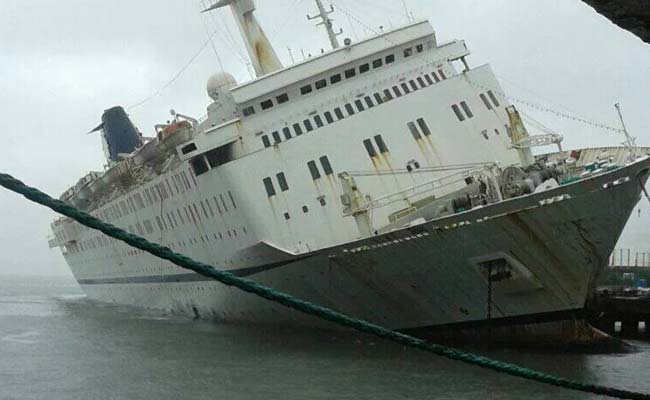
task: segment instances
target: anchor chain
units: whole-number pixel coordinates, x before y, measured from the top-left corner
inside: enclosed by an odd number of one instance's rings
[[[252,280],[236,276],[226,271],[222,271],[173,251],[168,247],[157,244],[105,222],[62,201],[53,198],[35,188],[30,187],[8,174],[0,173],[0,185],[37,203],[43,205],[88,227],[100,231],[109,236],[160,258],[165,259],[181,267],[214,279],[226,285],[236,287],[242,290],[304,313],[365,333],[374,335],[404,345],[426,351],[443,357],[529,380],[577,391],[609,396],[622,399],[641,400],[650,400],[650,394],[579,382],[548,374],[461,350],[432,343],[356,318],[341,313],[295,297],[260,284]]]

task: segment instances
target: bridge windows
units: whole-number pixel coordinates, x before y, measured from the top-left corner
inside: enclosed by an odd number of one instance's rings
[[[370,139],[366,139],[363,141],[364,147],[365,147],[368,154],[371,158],[373,158],[377,156],[377,153],[371,140]]]
[[[276,100],[278,104],[282,104],[288,101],[289,99],[289,97],[287,93],[283,93],[283,94],[277,96],[276,99]]]
[[[447,77],[442,69],[438,69],[438,73],[440,76],[442,80],[448,79],[447,78]]]
[[[324,126],[324,124],[320,115],[316,115],[315,117],[314,115],[314,120],[316,124],[317,127],[320,128]]]
[[[272,180],[268,177],[263,179],[263,183],[268,197],[272,197],[276,195],[278,193],[276,193]]]
[[[254,114],[255,114],[255,110],[253,106],[251,106],[244,108],[242,111],[243,116],[246,117],[250,116]]]
[[[473,114],[467,103],[465,101],[461,101],[461,106],[463,109],[465,113],[469,118],[473,118],[474,115]]]
[[[305,95],[310,93],[314,90],[313,89],[311,85],[306,85],[302,87],[301,87],[300,91],[302,95]]]
[[[385,64],[389,64],[394,62],[395,61],[395,57],[394,54],[389,54],[391,55],[387,55],[385,59]]]
[[[496,97],[492,91],[493,90],[489,90],[488,93],[488,95],[492,101],[495,107],[499,107],[500,105],[500,104]]]
[[[403,53],[405,58],[407,58],[413,55],[413,48],[411,47],[404,49]]]
[[[307,164],[309,170],[312,178],[314,180],[321,178],[321,175],[315,162],[313,161],[309,161]]]
[[[417,53],[419,53],[423,52],[424,48],[423,44],[419,44],[415,46]]]
[[[319,159],[323,168],[325,175],[332,175],[334,172],[327,156],[323,156]]]
[[[273,103],[271,99],[269,99],[260,103],[260,105],[263,111],[264,110],[268,109],[272,107],[273,107]]]
[[[466,118],[463,114],[458,106],[458,105],[455,104],[451,106],[454,113],[458,119],[461,122],[465,120]]]
[[[277,178],[280,189],[284,192],[289,190],[289,187],[284,173],[283,172],[279,172],[281,173],[276,174],[276,178]]]
[[[359,66],[359,73],[362,74],[368,72],[370,69],[370,65],[367,63],[366,63]]]
[[[493,110],[493,106],[492,105],[488,100],[485,94],[481,93],[479,96],[488,110]]]
[[[438,76],[435,71],[433,72],[431,72],[431,76],[434,78],[436,83],[440,82],[441,80]]]
[[[379,68],[383,65],[383,61],[381,58],[373,61],[372,64],[373,68]]]
[[[318,90],[325,88],[327,85],[327,81],[324,79],[322,79],[315,82],[315,88]]]
[[[330,83],[333,84],[340,82],[342,79],[341,74],[336,74],[330,77]]]
[[[274,140],[274,145],[281,143],[281,138],[278,132],[279,131],[275,131],[271,133]]]
[[[384,99],[387,101],[389,101],[393,99],[393,96],[388,88],[383,91],[384,95]]]
[[[205,159],[206,158],[202,155],[199,156],[194,158],[190,160],[190,164],[193,170],[195,175],[198,176],[203,174],[209,171],[209,167]]]
[[[381,135],[375,135],[374,138],[380,152],[383,153],[389,153],[389,151]]]
[[[355,76],[356,76],[356,69],[354,68],[350,68],[352,69],[347,69],[344,73],[346,79],[349,79]]]
[[[417,80],[417,81],[419,84],[421,88],[423,88],[427,87],[427,85],[424,81],[422,77],[418,77]]]

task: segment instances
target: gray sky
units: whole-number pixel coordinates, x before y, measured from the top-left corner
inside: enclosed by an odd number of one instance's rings
[[[248,79],[244,51],[230,13],[222,11],[200,16],[201,0],[70,0],[53,2],[46,0],[1,0],[0,5],[0,96],[3,145],[0,149],[0,169],[57,196],[89,170],[101,170],[104,158],[98,136],[84,134],[97,125],[104,109],[117,104],[128,107],[158,91],[189,61],[207,39],[207,32],[215,32],[215,47],[226,69],[240,81]],[[430,19],[441,41],[457,38],[465,39],[473,53],[469,61],[474,66],[490,62],[509,95],[618,127],[613,103],[622,102],[628,127],[642,145],[650,145],[650,118],[646,101],[650,88],[650,47],[626,31],[621,30],[577,0],[461,0],[452,2],[435,0],[405,0],[412,15]],[[47,247],[49,224],[55,214],[0,189],[0,272],[55,275],[69,273],[60,252]],[[204,89],[208,76],[220,68],[215,53],[209,45],[171,86],[145,104],[129,111],[133,120],[146,135],[152,134],[154,124],[168,119],[169,108],[194,116],[204,115],[208,100]],[[328,45],[327,36],[304,18],[314,7],[312,0],[258,0],[258,16],[284,63],[289,63],[288,46],[300,60],[300,49],[315,54]],[[352,39],[366,36],[381,26],[398,26],[407,20],[400,0],[334,0],[333,4],[348,12],[334,13],[335,22]],[[565,136],[565,148],[620,144],[621,137],[593,127],[521,106],[522,110]],[[620,245],[650,250],[649,231],[642,226],[650,220],[650,209],[645,203],[641,219],[635,215]]]

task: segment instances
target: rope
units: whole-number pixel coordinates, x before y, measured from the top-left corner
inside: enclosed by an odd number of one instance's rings
[[[127,232],[113,225],[104,222],[90,215],[25,184],[8,174],[0,173],[0,186],[19,194],[36,203],[43,205],[88,227],[102,232],[106,235],[201,275],[212,278],[228,286],[232,286],[283,305],[289,308],[350,328],[454,360],[481,367],[513,376],[577,391],[609,396],[622,399],[643,400],[650,400],[650,394],[635,392],[597,385],[583,383],[555,376],[497,360],[432,343],[401,333],[384,328],[378,325],[342,314],[330,309],[296,298],[290,295],[259,284],[249,279],[238,277],[228,272],[218,270],[211,266],[191,259],[164,246],[150,242],[143,238]]]

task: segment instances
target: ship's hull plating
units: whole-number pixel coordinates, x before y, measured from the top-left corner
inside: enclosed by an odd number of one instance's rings
[[[646,159],[615,171],[555,189],[511,200],[338,247],[319,251],[279,263],[235,272],[300,298],[395,329],[410,329],[446,326],[470,326],[488,319],[488,282],[485,271],[485,260],[505,259],[510,267],[510,276],[492,283],[492,319],[515,323],[539,316],[541,320],[565,319],[583,309],[595,282],[640,196],[642,184],[646,183],[650,161]],[[316,319],[191,273],[105,280],[79,280],[89,297],[104,301],[189,313],[235,321],[317,324]]]

